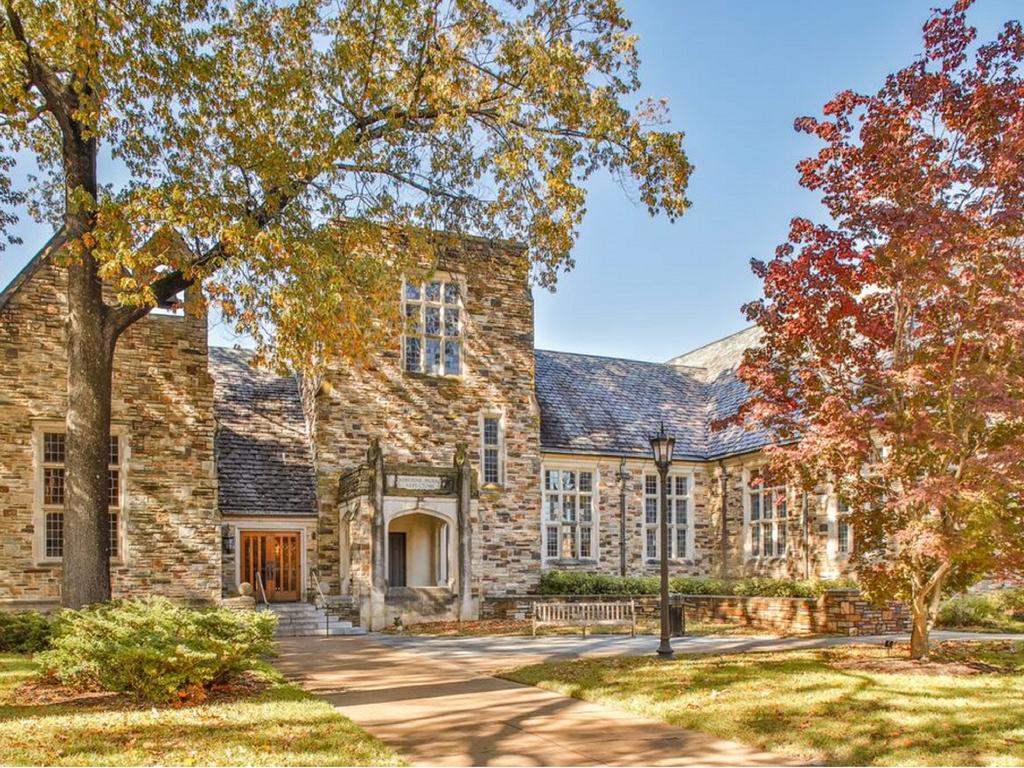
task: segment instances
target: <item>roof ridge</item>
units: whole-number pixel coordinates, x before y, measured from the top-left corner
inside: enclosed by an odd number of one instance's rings
[[[665,362],[652,361],[606,355],[558,350],[535,348],[535,352],[575,356],[617,361],[640,364],[672,369],[679,367],[683,367],[703,370],[702,366],[683,365],[679,366],[675,366]]]
[[[733,337],[751,330],[759,326],[755,323],[721,337],[708,342],[698,347],[694,348],[675,356],[664,364],[672,365],[671,360],[675,360],[682,357],[685,357],[707,348]]]

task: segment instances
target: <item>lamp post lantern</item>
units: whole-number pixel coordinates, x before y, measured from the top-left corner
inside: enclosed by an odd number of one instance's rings
[[[649,440],[655,464],[660,475],[660,499],[659,522],[660,546],[660,643],[656,653],[663,656],[668,656],[674,654],[670,643],[669,620],[668,534],[667,511],[667,492],[668,472],[671,465],[675,439],[666,435],[663,422],[658,434],[650,437]]]

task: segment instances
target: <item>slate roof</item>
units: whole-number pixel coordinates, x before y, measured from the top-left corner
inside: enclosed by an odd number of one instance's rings
[[[706,454],[706,418],[705,385],[693,372],[660,364],[561,352],[536,350],[536,388],[541,414],[541,445],[543,450],[647,457],[650,452],[648,437],[664,422],[666,431],[676,436],[676,456],[700,459]]]
[[[214,384],[214,412],[217,423],[216,444],[219,507],[224,515],[313,515],[317,513],[316,491],[313,458],[297,381],[294,377],[282,377],[250,365],[252,352],[210,346],[209,353],[209,368]]]
[[[757,344],[763,333],[757,326],[752,326],[672,359],[667,364],[676,367],[684,366],[688,369],[698,368],[707,386],[706,394],[708,413],[707,448],[707,460],[758,450],[773,442],[771,434],[765,430],[752,431],[735,425],[716,430],[713,425],[719,421],[735,415],[740,406],[748,397],[748,389],[738,378],[736,372],[746,349]]]
[[[746,386],[735,375],[745,349],[758,341],[761,331],[752,327],[678,357],[664,364],[542,350],[536,350],[536,389],[541,415],[541,446],[543,451],[645,457],[651,454],[647,436],[657,430],[661,422],[676,439],[675,457],[699,460],[710,460],[760,449],[772,441],[767,432],[748,431],[737,425],[714,430],[714,422],[732,415],[747,396]]]

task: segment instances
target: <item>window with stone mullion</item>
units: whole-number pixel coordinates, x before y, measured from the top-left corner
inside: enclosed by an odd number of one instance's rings
[[[750,541],[751,557],[761,557],[784,556],[787,550],[788,528],[788,511],[785,485],[768,485],[771,481],[767,475],[759,469],[752,473],[748,488],[749,499]]]
[[[462,307],[459,285],[455,280],[438,280],[421,283],[405,281],[403,289],[404,310],[406,325],[403,346],[404,367],[406,371],[431,375],[457,376],[461,374],[462,356]]]
[[[43,436],[42,457],[43,554],[48,559],[60,559],[63,555],[65,504],[65,432],[44,432]],[[120,485],[120,469],[121,455],[120,438],[111,434],[108,463],[109,519],[110,555],[116,558],[119,554],[119,524],[121,500]]]
[[[500,416],[484,416],[483,420],[482,435],[482,477],[484,485],[494,486],[501,485],[503,481],[502,450],[502,428]]]
[[[850,512],[849,503],[842,499],[837,499],[837,549],[840,554],[845,556],[853,553],[853,535],[852,526],[849,519]]]
[[[544,556],[546,560],[592,559],[596,557],[596,509],[594,499],[594,474],[591,470],[560,469],[546,469],[544,475],[543,501],[544,509]]]
[[[668,477],[667,493],[669,557],[673,559],[685,559],[690,556],[688,549],[688,538],[690,503],[690,478],[686,475],[670,475]],[[659,559],[660,555],[660,535],[658,510],[660,505],[660,475],[647,473],[644,477],[645,541],[645,558],[649,560]]]

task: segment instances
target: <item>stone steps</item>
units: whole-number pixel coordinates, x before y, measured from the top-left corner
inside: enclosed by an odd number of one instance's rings
[[[326,635],[359,635],[366,634],[366,630],[354,625],[352,621],[343,620],[309,603],[280,603],[262,607],[261,610],[270,610],[278,616],[277,637],[284,637]]]

